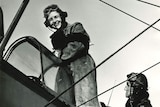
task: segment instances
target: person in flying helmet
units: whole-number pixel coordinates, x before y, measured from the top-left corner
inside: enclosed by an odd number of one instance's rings
[[[152,107],[152,106],[149,99],[149,93],[147,92],[148,90],[148,83],[147,79],[145,75],[141,73],[140,74],[136,73],[131,73],[127,75],[127,84],[125,88],[126,94],[126,96],[128,99],[125,105],[125,107]]]

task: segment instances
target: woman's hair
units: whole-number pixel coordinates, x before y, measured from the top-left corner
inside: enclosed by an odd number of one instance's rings
[[[47,27],[49,26],[48,17],[51,12],[56,11],[60,14],[60,16],[62,19],[62,23],[64,23],[67,16],[69,16],[66,14],[68,13],[63,11],[57,6],[59,5],[53,4],[48,6],[43,10],[44,18],[46,19],[44,23]]]

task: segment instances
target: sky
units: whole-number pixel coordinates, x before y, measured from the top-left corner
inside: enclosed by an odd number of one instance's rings
[[[139,34],[149,26],[127,15],[98,0],[30,0],[30,1],[22,16],[11,37],[6,47],[7,48],[12,42],[21,37],[26,36],[33,36],[50,50],[52,50],[52,45],[51,45],[49,36],[53,33],[44,26],[43,10],[47,5],[54,4],[58,4],[60,8],[68,13],[67,21],[70,23],[81,22],[89,35],[91,39],[91,44],[89,52],[94,59],[97,65],[116,51],[133,38]],[[97,69],[97,76],[98,92],[99,94],[109,89],[115,85],[120,83],[126,79],[126,75],[132,72],[140,72],[160,61],[160,31],[153,28],[150,28],[139,36],[139,37],[124,48],[104,63],[99,67]],[[146,4],[136,0],[104,0],[104,1],[133,16],[151,25],[160,18],[160,8],[152,5]],[[150,95],[149,99],[150,99],[153,107],[159,107],[160,103],[158,99],[160,95],[160,86],[158,85],[160,82],[160,65],[158,65],[153,68],[146,71],[144,73],[148,79],[149,89],[148,91]],[[110,107],[124,107],[127,99],[125,96],[125,83],[113,89],[112,96],[110,102],[109,102],[109,98],[111,94],[111,90],[105,93],[98,97],[100,101],[104,102],[107,106],[108,102]],[[2,7],[4,15],[4,31],[6,32],[16,13],[19,7],[23,0],[0,0],[0,6]],[[160,0],[146,0],[146,1],[160,6]],[[153,26],[160,29],[160,21]]]

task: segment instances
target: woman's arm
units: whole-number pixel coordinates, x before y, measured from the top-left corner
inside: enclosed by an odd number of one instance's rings
[[[89,43],[89,37],[82,25],[81,23],[75,23],[71,28],[71,34],[67,35],[68,41],[68,42],[67,46],[63,49],[63,53],[61,58],[64,60],[70,59],[71,58],[78,54],[81,54],[83,49],[84,50],[87,52],[88,51]]]
[[[84,45],[80,42],[74,41],[75,42],[70,42],[68,43],[66,48],[63,49],[63,54],[61,58],[61,59],[66,60],[71,58],[75,56],[75,54],[83,49],[84,49]]]

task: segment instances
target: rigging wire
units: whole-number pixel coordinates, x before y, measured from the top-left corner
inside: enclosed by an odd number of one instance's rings
[[[44,107],[46,107],[50,105],[50,104],[56,100],[65,93],[78,83],[91,73],[104,63],[116,54],[128,45],[132,42],[142,34],[150,28],[160,20],[159,18],[157,21],[156,21],[141,32],[137,35],[124,45],[116,51],[110,55],[110,56],[105,59],[99,64],[94,68],[91,70],[85,75],[77,81],[74,83],[68,88],[61,93],[57,96],[49,101]]]
[[[128,78],[128,79],[123,81],[116,85],[114,85],[114,86],[99,94],[85,102],[80,105],[79,105],[75,107],[79,107],[92,100],[95,98],[99,97],[100,95],[104,94],[109,91],[112,90],[122,84],[135,77],[140,74],[141,74],[150,69],[158,65],[159,63],[160,65],[160,62],[158,62],[156,63],[144,70],[137,74],[132,77]]]
[[[150,24],[147,23],[142,20],[141,20],[130,14],[122,10],[121,10],[118,8],[102,0],[98,0],[101,1],[103,3],[104,3],[113,8],[131,17],[149,26]],[[151,27],[159,31],[160,31],[160,29],[157,28],[153,26]]]
[[[148,4],[156,7],[160,8],[160,6],[159,5],[155,5],[155,4],[144,1],[140,0],[137,0],[137,1]]]

